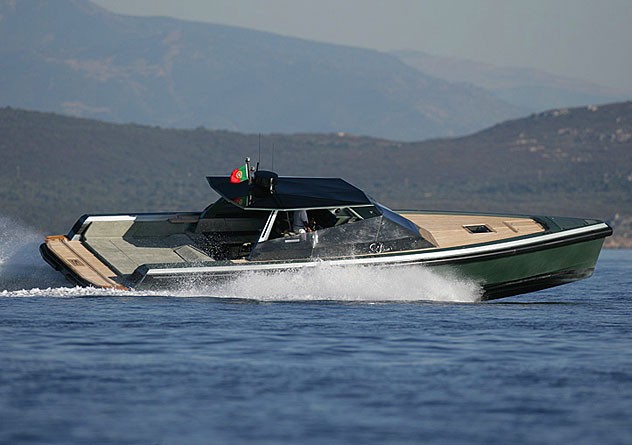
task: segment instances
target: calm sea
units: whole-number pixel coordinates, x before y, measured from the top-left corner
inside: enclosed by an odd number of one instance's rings
[[[266,277],[254,275],[237,282],[213,287],[191,282],[164,293],[109,292],[68,287],[36,254],[37,237],[27,231],[19,235],[0,237],[0,444],[454,444],[632,444],[632,251],[604,251],[593,278],[554,289],[488,303],[476,303],[479,291],[472,283],[441,279],[424,270],[400,275],[390,271],[334,270],[323,267],[306,275]]]

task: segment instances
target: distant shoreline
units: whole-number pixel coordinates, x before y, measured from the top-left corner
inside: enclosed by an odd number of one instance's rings
[[[628,238],[624,236],[618,236],[614,235],[608,238],[607,237],[603,248],[608,249],[618,250],[621,249],[632,249],[632,238]]]

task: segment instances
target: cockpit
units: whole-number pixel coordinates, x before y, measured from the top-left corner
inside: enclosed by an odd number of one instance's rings
[[[343,257],[433,247],[423,238],[415,224],[375,202],[358,189],[342,180],[333,178],[278,178],[275,189],[263,195],[244,186],[226,183],[225,178],[208,177],[209,183],[223,197],[202,212],[195,231],[203,248],[218,259],[243,259],[258,261]],[[297,212],[301,212],[305,230],[297,230],[294,221]]]

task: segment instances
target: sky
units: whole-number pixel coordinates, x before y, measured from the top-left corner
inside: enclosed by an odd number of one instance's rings
[[[423,51],[431,54],[483,62],[501,66],[528,67],[632,92],[632,0],[318,0],[92,0],[103,7],[121,14],[149,16],[163,16],[243,27],[324,42],[348,45],[385,51],[406,49]]]

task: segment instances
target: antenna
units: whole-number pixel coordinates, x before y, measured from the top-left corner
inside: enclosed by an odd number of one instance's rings
[[[271,170],[274,171],[274,150],[275,146],[273,142],[272,147],[272,166]]]
[[[259,164],[261,160],[261,133],[259,133],[258,138],[258,163],[256,164]]]

